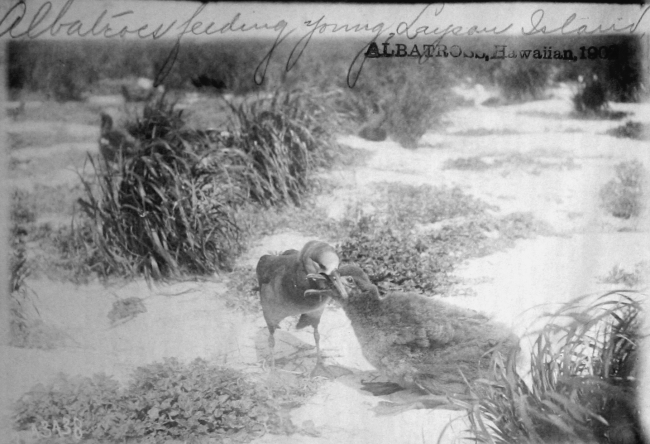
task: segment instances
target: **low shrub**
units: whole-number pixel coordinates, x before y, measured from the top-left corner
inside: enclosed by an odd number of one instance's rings
[[[491,77],[492,81],[500,90],[502,95],[507,101],[518,102],[541,99],[549,83],[550,78],[552,74],[552,67],[544,63],[519,62],[508,60],[504,60],[499,63],[494,65],[491,71]]]
[[[538,233],[549,233],[550,228],[535,220],[529,213],[515,213],[502,217],[491,215],[487,211],[495,208],[462,192],[459,188],[434,188],[427,186],[415,187],[404,185],[382,187],[381,196],[377,201],[378,213],[371,216],[362,216],[352,224],[347,237],[339,246],[342,261],[354,263],[364,269],[373,283],[383,292],[398,289],[441,294],[445,294],[458,280],[452,274],[457,265],[468,258],[483,256],[511,246],[515,240],[530,237]]]
[[[607,96],[607,90],[604,82],[597,79],[590,79],[587,82],[579,92],[575,94],[573,98],[574,108],[579,114],[588,114],[586,113],[598,114],[606,109],[608,105]]]
[[[641,162],[637,160],[619,163],[615,167],[616,177],[603,186],[600,191],[600,197],[602,206],[615,217],[620,218],[627,219],[638,216],[644,208],[644,198],[646,183],[647,171]]]
[[[63,375],[47,386],[39,384],[19,399],[14,407],[14,427],[19,430],[31,429],[43,433],[47,431],[42,424],[62,424],[66,421],[71,424],[76,417],[77,438],[119,441],[133,439],[155,442],[170,439],[190,439],[205,436],[216,438],[235,437],[243,443],[268,432],[283,433],[285,419],[281,413],[282,403],[290,399],[299,401],[314,394],[311,384],[273,386],[257,381],[239,371],[212,365],[200,359],[184,364],[175,359],[166,359],[162,362],[137,368],[129,382],[125,386],[104,374],[71,378]]]
[[[630,292],[615,292],[604,295],[595,302],[585,305],[584,297],[571,302],[550,317],[548,323],[540,332],[532,349],[530,370],[532,385],[528,385],[516,370],[517,351],[513,352],[506,360],[497,356],[492,365],[494,382],[476,381],[471,389],[473,403],[456,402],[467,408],[471,426],[470,431],[476,441],[486,443],[543,443],[547,442],[606,443],[641,442],[639,410],[635,403],[636,380],[635,376],[641,314],[641,305]]]
[[[650,133],[650,125],[641,122],[629,121],[625,123],[625,124],[609,130],[606,133],[615,137],[622,138],[628,138],[636,140],[648,140]]]
[[[418,142],[425,133],[436,124],[447,108],[442,101],[438,100],[430,94],[423,93],[423,85],[414,84],[406,81],[398,87],[388,109],[387,126],[388,132],[392,138],[406,148],[417,148]]]
[[[337,108],[357,125],[377,120],[374,124],[386,131],[389,136],[406,148],[417,148],[418,142],[426,132],[439,126],[444,116],[454,105],[454,98],[448,88],[452,82],[451,76],[438,60],[431,58],[418,65],[405,64],[395,59],[378,58],[366,59],[362,74],[354,88],[346,91],[345,97],[337,102]],[[377,114],[382,115],[382,119],[377,119]],[[416,63],[412,58],[409,62]]]

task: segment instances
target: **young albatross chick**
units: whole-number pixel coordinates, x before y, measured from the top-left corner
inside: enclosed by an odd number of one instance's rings
[[[403,388],[419,388],[431,394],[440,395],[465,392],[466,386],[463,377],[470,381],[479,377],[489,364],[489,353],[497,346],[513,347],[518,345],[518,340],[508,329],[492,322],[484,315],[418,294],[395,292],[382,297],[363,270],[356,266],[348,265],[340,268],[341,279],[348,290],[348,299],[341,298],[332,290],[331,295],[341,303],[361,346],[364,357],[387,379]],[[375,394],[390,394],[380,384],[367,384],[367,389]],[[371,390],[373,385],[378,391]]]

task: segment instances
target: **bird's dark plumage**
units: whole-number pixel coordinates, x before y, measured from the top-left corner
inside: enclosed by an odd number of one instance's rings
[[[113,120],[111,116],[105,113],[101,113],[100,139],[99,140],[100,152],[107,162],[114,162],[118,157],[120,152],[124,154],[132,154],[136,149],[137,143],[134,137],[122,131],[113,128]]]
[[[394,293],[382,297],[363,271],[357,266],[349,265],[340,268],[341,279],[348,290],[349,298],[341,302],[354,330],[366,359],[391,381],[405,388],[418,387],[436,394],[465,391],[461,373],[470,381],[479,377],[481,371],[490,360],[484,355],[500,344],[516,346],[517,340],[508,329],[493,323],[485,316],[477,312],[461,308],[414,293]],[[339,299],[333,291],[332,297]]]
[[[387,132],[384,126],[387,119],[387,115],[382,102],[378,106],[378,112],[370,116],[369,120],[362,127],[359,132],[359,137],[371,141],[384,141],[387,137]]]
[[[317,348],[317,358],[320,365],[320,355],[318,325],[323,312],[332,292],[326,282],[331,282],[341,298],[345,299],[347,295],[340,282],[337,270],[339,262],[338,256],[332,247],[325,243],[316,241],[309,241],[300,252],[296,250],[288,250],[280,255],[266,255],[261,257],[257,265],[256,270],[260,291],[260,298],[264,316],[270,333],[269,344],[273,361],[274,332],[278,327],[280,321],[289,316],[301,315],[296,328],[301,328],[310,325],[314,328],[314,336]]]
[[[226,83],[222,79],[211,77],[205,74],[202,74],[197,77],[189,79],[193,86],[197,88],[206,87],[210,87],[215,88],[219,92],[223,92],[227,87]]]

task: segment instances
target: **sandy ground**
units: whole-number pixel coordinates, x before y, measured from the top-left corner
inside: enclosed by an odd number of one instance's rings
[[[557,234],[518,242],[514,248],[464,263],[458,271],[473,295],[445,299],[449,302],[485,312],[524,335],[537,315],[581,294],[612,288],[598,282],[615,264],[631,270],[637,262],[650,259],[647,212],[634,220],[622,221],[609,216],[599,207],[598,190],[613,177],[615,163],[638,158],[650,170],[647,142],[613,138],[604,132],[625,122],[570,119],[571,102],[560,94],[554,99],[489,109],[478,105],[458,110],[448,116],[449,124],[445,132],[425,135],[418,150],[406,150],[390,140],[374,144],[349,135],[339,142],[372,152],[365,167],[324,173],[342,186],[318,199],[332,218],[342,218],[350,204],[365,212],[374,211],[369,202],[377,182],[459,186],[466,192],[500,207],[502,214],[523,210],[550,224]],[[187,362],[199,356],[219,364],[259,371],[266,354],[267,333],[262,316],[245,315],[225,307],[226,275],[203,281],[182,282],[150,289],[141,281],[107,288],[98,284],[79,286],[40,279],[27,282],[38,295],[39,308],[45,322],[65,332],[63,346],[49,351],[2,347],[2,386],[5,396],[14,400],[38,382],[46,382],[58,372],[87,375],[103,371],[123,381],[138,366],[174,356]],[[348,322],[341,309],[332,307],[324,314],[320,329],[327,362],[349,369],[346,375],[324,383],[313,398],[291,413],[294,424],[312,424],[320,435],[262,436],[255,443],[430,443],[459,441],[465,426],[458,412],[418,410],[380,416],[374,409],[387,398],[377,398],[359,390],[359,380],[371,376],[372,367],[364,358]],[[14,187],[28,188],[38,182],[51,184],[70,183],[78,179],[64,168],[52,168],[37,175],[29,165],[54,155],[61,160],[71,150],[96,150],[96,143],[84,142],[42,148],[28,147],[11,153],[15,162],[24,163],[24,176],[13,174]],[[462,171],[441,168],[448,159],[473,156],[496,157],[513,153],[530,154],[557,165],[572,159],[574,168],[520,168],[515,166],[485,171]],[[318,238],[318,233],[282,232],[262,239],[240,258],[239,265],[254,266],[262,254],[300,247],[308,240]],[[287,319],[276,336],[278,356],[287,356],[304,349],[313,354],[311,331],[295,331],[295,319]],[[107,315],[116,298],[141,297],[148,311],[127,322],[111,326]],[[628,117],[641,122],[650,119],[649,104],[622,105],[612,104],[613,109],[634,113]],[[97,138],[98,128],[71,124],[67,131]],[[308,371],[312,361],[305,359],[298,370]],[[20,123],[14,123],[13,131],[21,131]],[[42,131],[62,130],[48,127]]]

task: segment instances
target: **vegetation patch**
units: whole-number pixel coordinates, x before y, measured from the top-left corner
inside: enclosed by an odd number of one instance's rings
[[[14,407],[14,427],[19,430],[32,430],[42,433],[47,432],[43,424],[49,425],[50,432],[55,421],[60,425],[66,421],[71,424],[76,417],[80,438],[115,441],[135,439],[151,442],[173,439],[187,440],[207,436],[221,443],[233,438],[238,442],[247,442],[266,433],[283,433],[296,430],[282,411],[287,402],[299,403],[314,393],[315,384],[307,380],[281,385],[258,381],[240,371],[212,365],[200,359],[184,364],[175,359],[166,359],[162,362],[137,368],[133,376],[125,386],[105,375],[72,378],[63,375],[47,386],[39,384],[20,398]]]
[[[644,198],[646,185],[647,171],[641,162],[637,160],[623,162],[616,165],[615,170],[616,177],[608,182],[601,188],[600,193],[601,204],[606,211],[618,218],[627,219],[638,216],[644,208]]]
[[[619,265],[615,265],[606,276],[600,278],[600,281],[607,284],[622,285],[629,288],[634,288],[647,283],[648,276],[650,276],[650,263],[647,261],[642,261],[637,263],[632,271],[628,271]]]
[[[463,157],[451,159],[446,160],[441,169],[453,169],[465,171],[482,171],[497,168],[501,165],[495,165],[496,162],[487,162],[480,156],[473,156],[469,157]]]
[[[227,282],[228,291],[226,295],[226,305],[230,308],[242,311],[246,313],[261,313],[261,309],[257,277],[255,270],[251,267],[236,267],[228,276],[228,284]]]
[[[635,393],[637,389],[636,366],[642,308],[632,292],[613,292],[605,295],[586,307],[584,298],[573,301],[549,317],[549,321],[539,333],[532,349],[530,371],[533,385],[528,385],[516,369],[517,351],[512,352],[505,360],[497,355],[493,361],[492,382],[478,380],[471,388],[473,403],[455,402],[466,407],[471,424],[470,432],[479,443],[524,443],[569,442],[582,443],[641,442],[641,432]]]
[[[605,133],[618,138],[628,138],[636,140],[648,140],[650,137],[650,125],[641,122],[629,121],[625,123],[625,124],[609,130]]]
[[[333,164],[336,157],[329,124],[331,113],[312,95],[299,91],[291,93],[277,93],[270,99],[232,105],[233,125],[225,135],[187,128],[182,113],[162,98],[146,106],[141,116],[127,126],[129,132],[137,141],[135,148],[118,154],[113,162],[103,158],[88,158],[95,173],[93,180],[82,178],[86,196],[79,201],[85,214],[78,229],[88,231],[102,274],[143,275],[147,278],[161,279],[186,273],[202,274],[232,269],[234,259],[244,247],[244,232],[237,219],[238,210],[251,201],[263,207],[291,202],[298,205],[302,197],[312,186],[312,176],[317,169]]]
[[[111,310],[108,314],[108,317],[112,325],[116,324],[119,321],[123,322],[134,318],[140,313],[145,313],[147,310],[143,303],[141,298],[135,297],[130,297],[128,298],[120,299],[114,302]]]
[[[245,196],[237,182],[223,166],[231,161],[229,153],[218,152],[208,165],[201,164],[202,157],[189,149],[181,140],[155,138],[146,142],[140,155],[131,159],[120,159],[115,166],[102,159],[90,159],[97,178],[96,184],[83,179],[87,197],[79,201],[92,230],[92,243],[97,247],[107,274],[116,273],[123,275],[143,274],[147,278],[159,279],[184,273],[207,273],[230,265],[239,248],[239,228],[235,225],[233,205]],[[100,190],[97,194],[92,190],[96,186]]]
[[[607,110],[608,106],[607,95],[607,89],[602,81],[589,79],[579,92],[574,95],[573,100],[575,111],[580,114],[599,114]]]
[[[412,226],[417,223],[426,224],[462,216],[479,215],[490,209],[494,210],[498,208],[489,205],[465,193],[458,187],[432,187],[424,184],[418,187],[396,183],[386,183],[379,186],[380,194],[377,204],[380,211],[386,215],[388,222],[400,225]]]
[[[508,167],[512,167],[516,169],[525,170],[531,174],[540,174],[541,170],[547,169],[568,170],[579,168],[573,158],[568,158],[560,162],[551,162],[542,160],[530,153],[511,153],[498,156],[492,156],[492,162],[486,162],[482,156],[463,157],[454,159],[448,159],[443,165],[443,169],[451,169],[477,171],[482,171]]]
[[[457,188],[412,187],[398,184],[384,186],[377,205],[385,210],[371,216],[364,216],[352,224],[346,240],[340,244],[339,248],[343,262],[355,263],[364,269],[373,283],[383,292],[399,289],[441,294],[447,294],[453,285],[459,282],[452,272],[457,265],[466,259],[483,256],[513,245],[515,240],[552,232],[549,227],[533,218],[531,214],[515,213],[500,218],[487,212],[496,208],[465,194]]]
[[[419,140],[427,131],[440,125],[445,114],[454,106],[452,94],[447,87],[451,85],[452,78],[436,59],[428,59],[425,66],[418,65],[412,66],[393,59],[368,59],[361,78],[353,90],[346,92],[345,99],[339,101],[342,110],[355,117],[356,122],[363,123],[369,121],[370,111],[378,106],[385,115],[381,128],[385,129],[389,136],[406,148],[417,148]],[[425,88],[421,86],[436,84],[436,88]]]
[[[496,129],[486,128],[472,128],[464,130],[458,131],[451,133],[455,136],[472,137],[479,137],[495,135],[517,135],[521,134],[521,132],[508,128],[500,128]]]
[[[552,70],[550,65],[542,63],[524,63],[508,60],[503,60],[496,64],[491,69],[491,76],[495,84],[499,87],[501,94],[507,101],[514,102],[541,99],[546,89],[549,85]]]
[[[333,136],[335,111],[327,106],[325,101],[319,100],[319,95],[315,91],[285,93],[277,91],[270,100],[258,100],[249,105],[244,102],[238,106],[231,106],[235,121],[233,145],[246,156],[252,168],[245,170],[248,193],[251,199],[263,205],[271,205],[290,201],[300,204],[302,194],[309,189],[311,176],[318,168],[330,166],[336,157]]]

